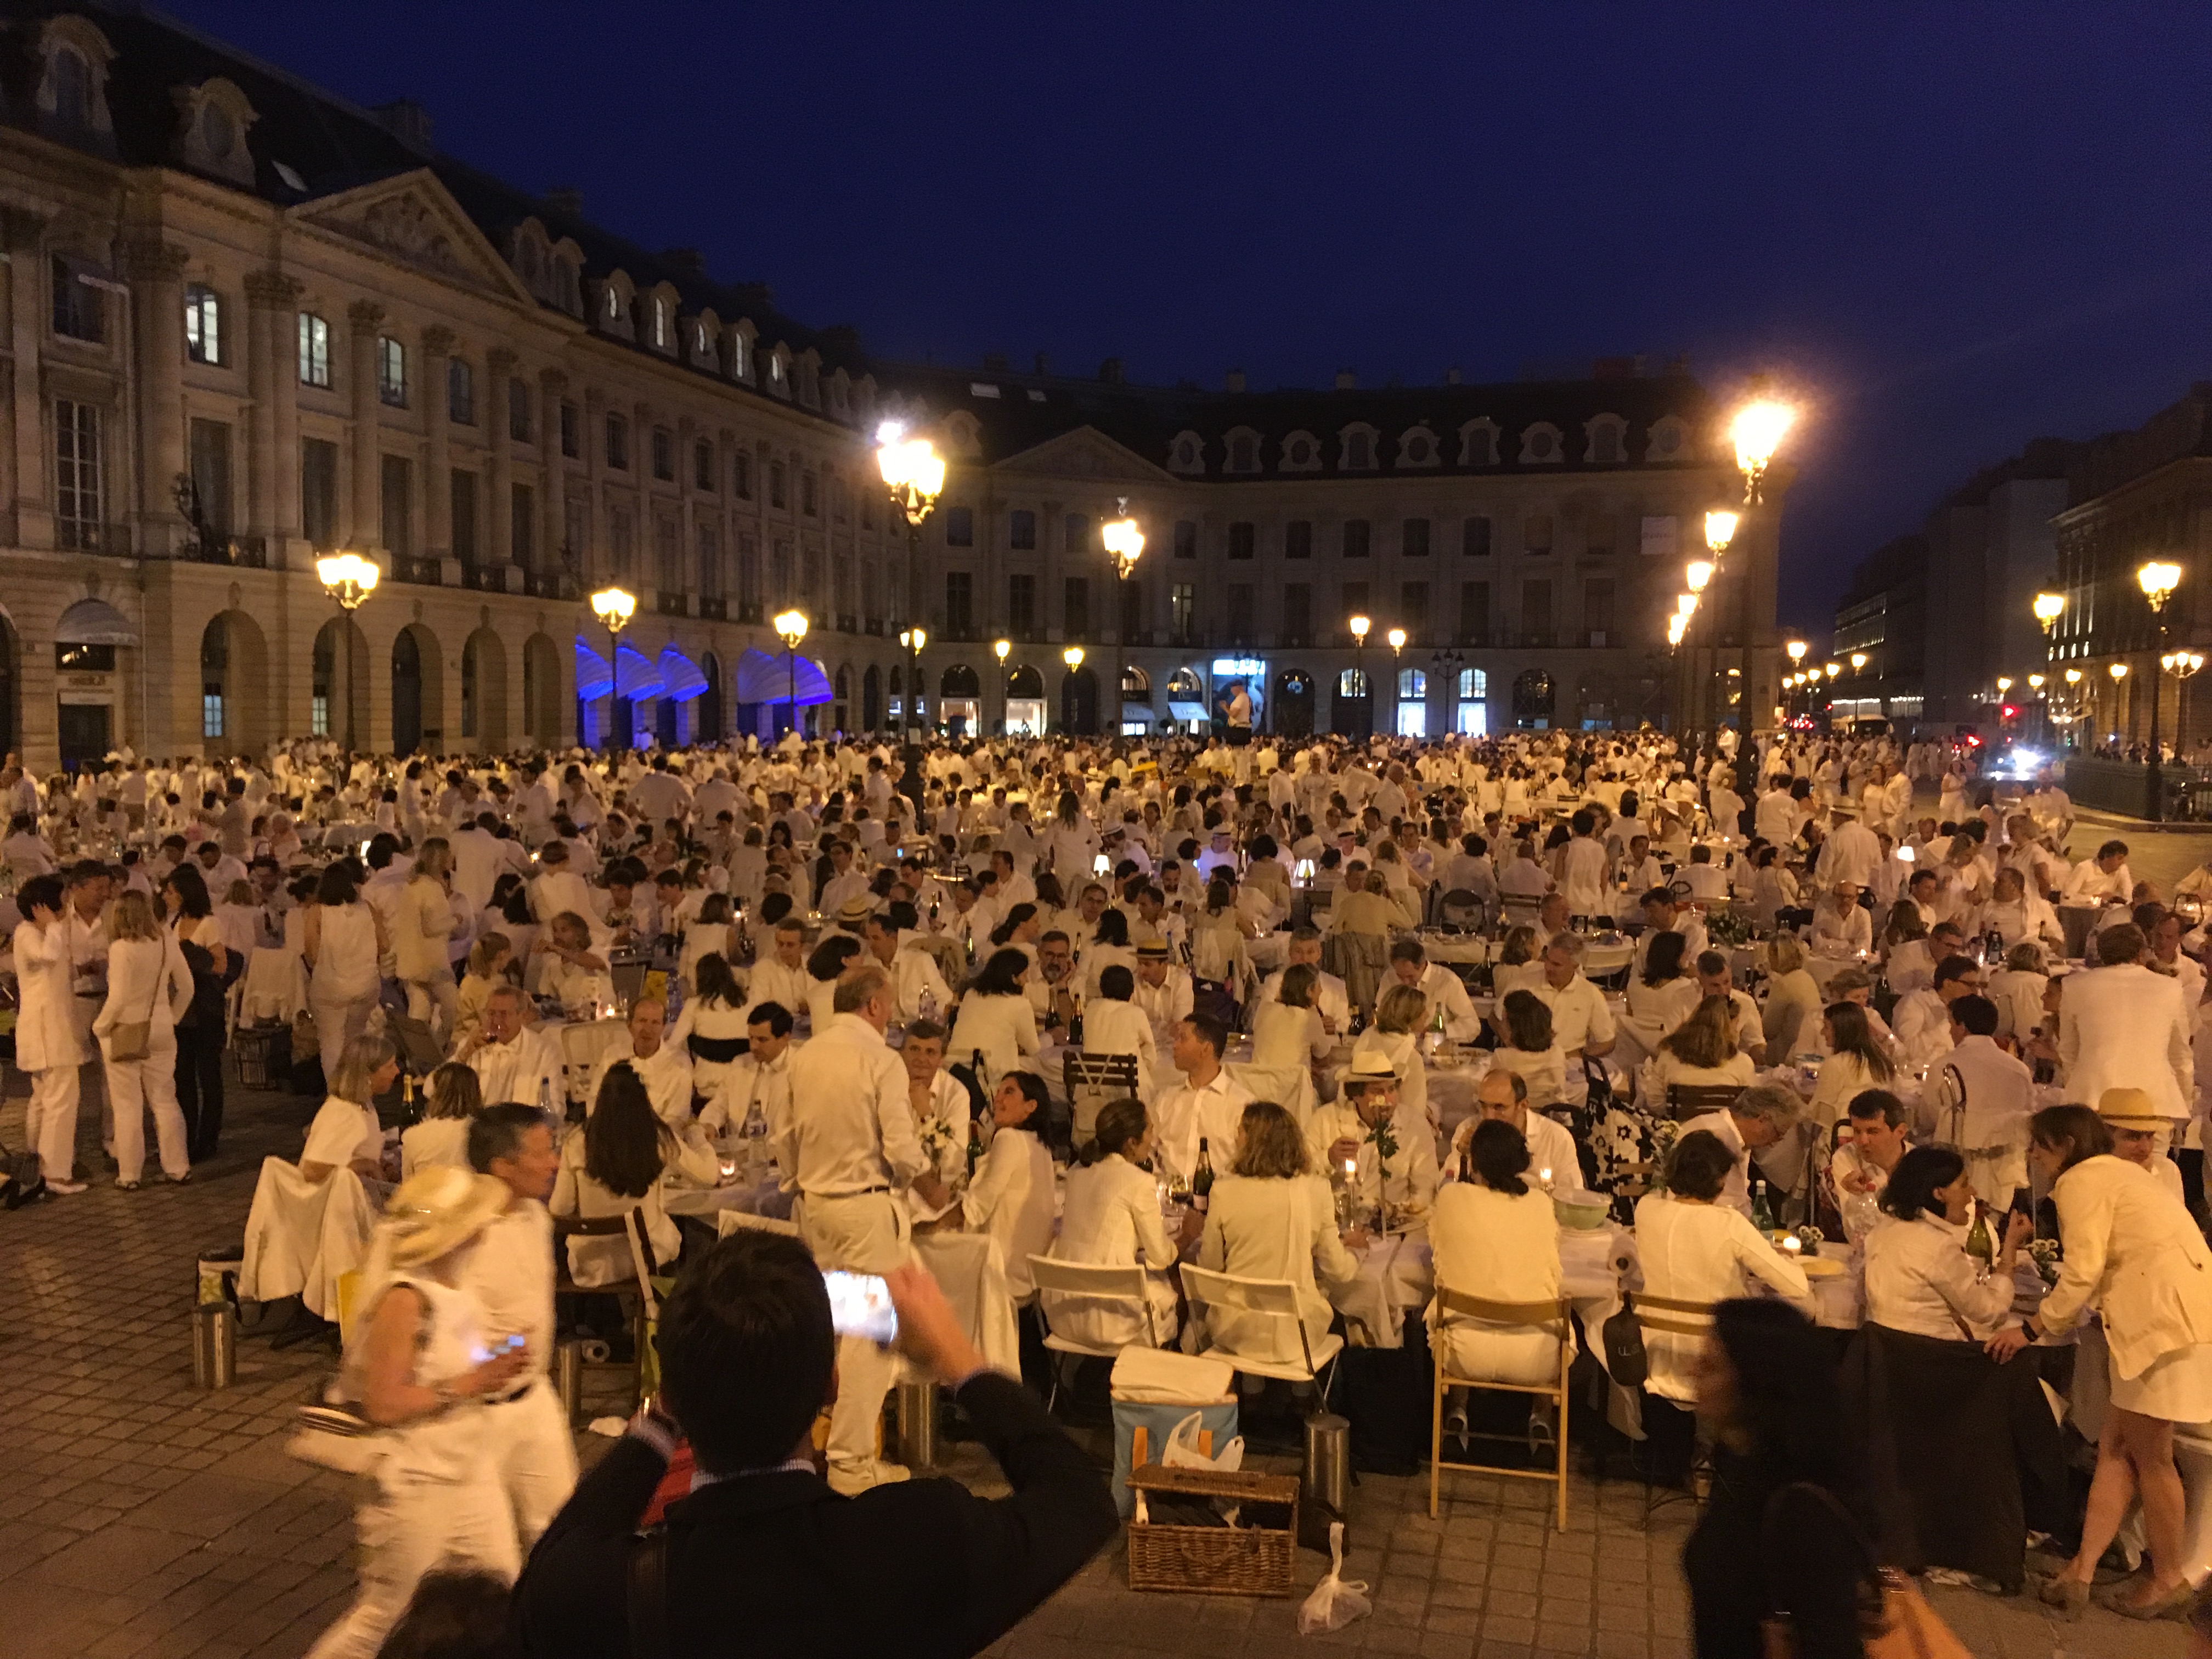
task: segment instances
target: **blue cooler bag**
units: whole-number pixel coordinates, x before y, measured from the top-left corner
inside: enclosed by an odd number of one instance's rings
[[[1157,1464],[1178,1425],[1196,1413],[1199,1430],[1208,1431],[1215,1456],[1239,1433],[1233,1369],[1224,1362],[1196,1358],[1170,1351],[1131,1346],[1115,1360],[1111,1387],[1115,1457],[1111,1487],[1119,1513],[1126,1520],[1134,1510],[1134,1495],[1126,1483],[1133,1464],[1133,1450],[1135,1430],[1141,1425],[1146,1432],[1147,1461]]]

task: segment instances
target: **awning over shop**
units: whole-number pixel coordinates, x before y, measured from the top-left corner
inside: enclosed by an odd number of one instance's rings
[[[1158,717],[1156,710],[1148,703],[1124,702],[1121,718],[1125,723],[1141,722],[1149,726],[1156,721]]]
[[[1211,718],[1208,711],[1203,704],[1171,699],[1169,706],[1172,718],[1182,721],[1206,721]]]
[[[653,661],[628,645],[620,645],[617,653],[617,685],[621,697],[635,701],[658,696],[664,691],[664,680]]]
[[[687,701],[701,695],[708,689],[708,682],[702,670],[671,643],[661,650],[656,665],[664,683],[663,696],[679,701]]]
[[[796,702],[803,706],[830,702],[832,695],[826,674],[817,663],[805,657],[773,656],[750,647],[738,659],[736,666],[736,701],[739,703],[770,703],[792,702],[795,673]]]
[[[59,643],[136,647],[141,642],[137,629],[118,609],[105,600],[89,597],[69,606],[58,620],[53,637]]]
[[[605,658],[579,637],[575,641],[576,695],[586,701],[607,696],[612,681],[612,672]]]

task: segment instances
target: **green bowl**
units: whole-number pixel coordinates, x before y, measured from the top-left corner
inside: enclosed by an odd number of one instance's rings
[[[1555,1215],[1560,1226],[1571,1231],[1595,1231],[1605,1225],[1610,1209],[1609,1201],[1603,1195],[1555,1191],[1553,1199]]]

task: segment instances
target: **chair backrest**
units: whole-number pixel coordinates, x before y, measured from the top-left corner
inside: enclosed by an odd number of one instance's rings
[[[1075,1262],[1033,1254],[1027,1258],[1034,1284],[1038,1289],[1086,1297],[1141,1302],[1146,1296],[1146,1270],[1140,1266]]]
[[[1626,1299],[1640,1327],[1680,1335],[1703,1337],[1710,1332],[1717,1304],[1692,1302],[1658,1297],[1639,1291],[1629,1293]]]
[[[1743,1091],[1734,1085],[1670,1084],[1668,1090],[1668,1103],[1675,1121],[1681,1122],[1733,1106]]]
[[[608,1018],[598,1021],[568,1024],[561,1029],[561,1045],[563,1060],[574,1073],[589,1073],[605,1053],[628,1040],[628,1028],[623,1021]]]
[[[1478,896],[1470,890],[1457,888],[1445,893],[1439,902],[1443,920],[1455,925],[1463,925],[1480,919],[1483,913],[1483,905]]]
[[[418,1076],[427,1076],[444,1062],[444,1053],[427,1022],[402,1015],[387,1015],[386,1024],[406,1070]]]
[[[1499,1302],[1441,1286],[1437,1290],[1440,1311],[1446,1315],[1530,1327],[1558,1325],[1563,1331],[1571,1313],[1571,1303],[1565,1297],[1534,1302]]]
[[[1063,1058],[1064,1085],[1071,1103],[1073,1142],[1079,1148],[1092,1138],[1097,1114],[1108,1102],[1137,1095],[1139,1066],[1134,1054],[1093,1054],[1070,1049]]]
[[[1265,1280],[1237,1277],[1184,1263],[1180,1269],[1186,1293],[1192,1300],[1240,1311],[1294,1318],[1302,1316],[1297,1286],[1288,1280]]]
[[[717,1212],[717,1237],[726,1237],[737,1231],[757,1231],[795,1238],[802,1237],[799,1226],[794,1222],[733,1209],[726,1208]]]

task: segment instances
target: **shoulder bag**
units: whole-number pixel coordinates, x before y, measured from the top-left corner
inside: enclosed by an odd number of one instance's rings
[[[1614,1384],[1626,1389],[1640,1388],[1648,1379],[1649,1365],[1643,1328],[1633,1311],[1633,1292],[1624,1297],[1622,1308],[1607,1319],[1600,1328],[1607,1373]]]
[[[1779,1535],[1778,1512],[1782,1499],[1791,1492],[1804,1491],[1826,1507],[1840,1523],[1865,1565],[1865,1579],[1881,1589],[1880,1616],[1864,1631],[1863,1644],[1867,1659],[1974,1659],[1971,1652],[1934,1610],[1908,1573],[1877,1564],[1874,1552],[1854,1518],[1832,1492],[1812,1482],[1800,1482],[1777,1491],[1767,1504],[1762,1546],[1769,1559],[1794,1546]],[[1793,1619],[1787,1609],[1778,1609],[1762,1622],[1763,1659],[1797,1659],[1798,1645]]]
[[[146,1018],[138,1021],[118,1022],[108,1032],[108,1060],[118,1064],[145,1060],[150,1054],[150,1035],[155,1008],[159,1004],[168,978],[168,958],[164,940],[149,1001]]]

